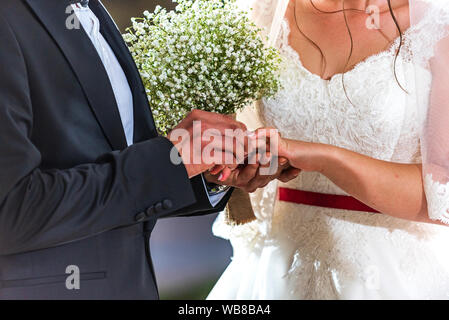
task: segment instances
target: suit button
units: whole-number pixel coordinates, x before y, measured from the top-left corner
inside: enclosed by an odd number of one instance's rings
[[[149,217],[155,214],[155,210],[154,206],[151,207],[146,210],[146,216]]]
[[[140,213],[135,216],[135,220],[138,222],[141,222],[145,220],[146,216],[144,212],[142,212]]]
[[[154,206],[156,213],[161,213],[163,210],[163,206],[161,202],[158,203]]]
[[[162,204],[164,209],[168,210],[172,208],[173,206],[173,205],[172,201],[167,199],[168,200],[164,200]]]

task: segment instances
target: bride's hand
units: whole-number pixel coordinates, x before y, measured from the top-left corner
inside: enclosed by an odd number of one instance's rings
[[[210,171],[204,175],[207,181],[217,184],[229,186],[237,187],[247,192],[251,193],[255,191],[259,188],[265,187],[270,181],[277,179],[283,182],[287,182],[295,178],[299,175],[301,170],[294,168],[290,166],[287,159],[283,158],[272,158],[271,161],[277,161],[277,167],[275,171],[270,173],[264,173],[264,169],[268,169],[270,165],[269,163],[265,164],[259,164],[261,163],[242,165],[232,171],[228,168],[224,168],[219,177],[217,172]]]
[[[269,145],[271,153],[279,157],[288,159],[290,166],[305,171],[321,171],[322,166],[327,157],[332,156],[332,149],[330,146],[326,145],[282,138],[278,131],[276,129],[268,128],[262,128],[257,131],[258,137],[261,138],[267,138],[267,145]]]
[[[279,135],[276,129],[266,128],[261,128],[255,132],[255,138],[254,145],[256,148],[251,149],[247,163],[244,165],[240,165],[237,169],[232,170],[223,166],[216,166],[209,172],[205,174],[205,178],[209,182],[217,184],[237,187],[247,192],[251,193],[260,188],[264,187],[270,182],[277,179],[285,183],[295,178],[300,174],[301,170],[292,166],[286,157],[279,156],[277,151],[279,141],[282,145],[284,140],[278,139]],[[270,152],[271,148],[274,152]]]

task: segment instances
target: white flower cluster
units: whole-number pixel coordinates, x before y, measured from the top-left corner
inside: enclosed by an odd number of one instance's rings
[[[234,0],[177,0],[176,10],[168,12],[158,6],[154,13],[144,12],[144,18],[132,18],[132,27],[128,29],[124,37],[140,71],[159,132],[165,134],[185,117],[192,109],[197,109],[224,114],[233,114],[239,109],[256,100],[274,95],[279,89],[278,71],[280,62],[279,53],[273,48],[265,47],[258,27],[250,21],[248,13],[238,9]]]

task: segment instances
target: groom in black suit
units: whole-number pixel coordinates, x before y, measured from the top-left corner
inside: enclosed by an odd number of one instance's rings
[[[222,211],[232,191],[224,191],[213,201],[207,185],[200,174],[211,168],[207,164],[177,165],[169,159],[173,144],[169,139],[158,136],[138,71],[119,32],[99,0],[90,0],[89,7],[73,6],[74,0],[2,0],[0,7],[0,268],[0,299],[158,299],[158,294],[149,249],[149,238],[157,219],[163,217],[199,215]],[[179,127],[190,131],[194,120],[199,120],[222,131],[226,128],[242,128],[242,124],[223,116],[198,112],[183,121]],[[68,19],[77,7],[82,26],[70,29]]]

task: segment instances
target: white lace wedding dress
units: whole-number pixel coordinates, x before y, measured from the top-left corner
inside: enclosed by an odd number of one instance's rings
[[[258,220],[243,226],[226,225],[224,215],[219,216],[214,226],[214,234],[231,240],[235,257],[210,294],[209,299],[397,299],[434,298],[449,299],[449,227],[411,222],[379,214],[324,208],[283,202],[276,199],[276,187],[282,187],[329,194],[346,195],[342,190],[320,173],[301,173],[297,179],[286,184],[273,183],[264,191],[251,197]],[[388,50],[367,59],[345,74],[344,79],[350,103],[343,90],[341,74],[327,81],[311,73],[303,67],[298,55],[288,44],[289,25],[284,19],[277,43],[284,58],[282,77],[283,90],[274,98],[261,102],[260,113],[265,125],[275,127],[287,138],[334,145],[382,160],[404,163],[421,163],[420,132],[422,125],[416,104],[411,104],[407,97],[414,89],[404,76],[413,69],[410,53],[412,42],[430,48],[443,35],[441,30],[435,30],[434,37],[423,38],[411,27],[404,35],[404,45],[396,65],[400,82],[410,93],[403,92],[393,74],[393,62],[399,39]],[[423,69],[419,77],[430,85],[431,75]],[[449,202],[449,197],[446,193],[442,200],[446,206]]]

